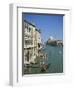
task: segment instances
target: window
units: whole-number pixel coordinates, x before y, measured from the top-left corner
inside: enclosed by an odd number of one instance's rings
[[[31,29],[29,26],[29,31],[30,33]]]
[[[28,24],[26,22],[25,27],[26,28],[28,29]]]

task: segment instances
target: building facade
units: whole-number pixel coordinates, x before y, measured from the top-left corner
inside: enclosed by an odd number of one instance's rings
[[[35,62],[35,60],[39,53],[39,51],[41,48],[41,43],[42,45],[41,38],[41,33],[37,28],[36,30],[36,26],[31,23],[27,22],[29,21],[24,20],[24,64],[36,63]]]

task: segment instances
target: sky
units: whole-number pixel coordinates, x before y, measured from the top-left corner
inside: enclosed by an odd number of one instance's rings
[[[63,40],[63,15],[55,15],[45,14],[41,14],[27,13],[23,13],[23,19],[24,19],[31,23],[35,24],[37,28],[41,30],[41,35],[43,42],[45,42],[51,37],[55,39],[62,40]]]

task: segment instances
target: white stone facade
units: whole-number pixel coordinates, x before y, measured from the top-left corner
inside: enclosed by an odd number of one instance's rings
[[[41,33],[37,30],[35,25],[32,24],[25,20],[24,21],[24,64],[26,64],[35,63],[35,59],[37,55],[38,57],[38,51],[41,47],[41,42],[42,44],[41,39]]]

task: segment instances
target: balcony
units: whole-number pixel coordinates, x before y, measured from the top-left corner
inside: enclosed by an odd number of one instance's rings
[[[32,36],[30,32],[25,31],[24,34],[26,36]]]
[[[24,36],[24,40],[32,40],[32,38],[28,36]]]
[[[34,45],[24,45],[24,49],[30,48],[34,48]]]

